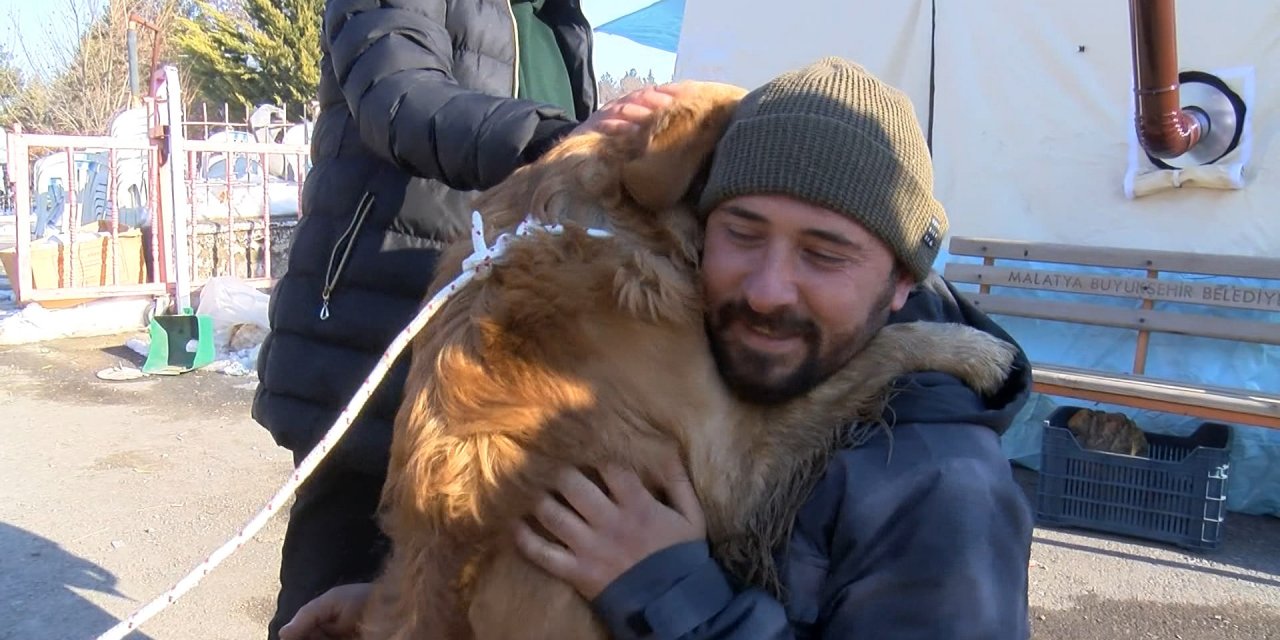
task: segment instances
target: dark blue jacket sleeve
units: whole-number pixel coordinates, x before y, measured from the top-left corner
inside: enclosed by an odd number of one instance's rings
[[[843,500],[830,505],[836,511],[827,584],[816,590],[818,617],[811,629],[814,637],[956,640],[973,638],[1022,640],[1028,637],[1026,599],[1027,566],[1032,526],[1028,505],[1016,484],[987,463],[956,458],[876,487],[849,487]],[[788,638],[797,637],[782,604],[758,589],[738,590],[708,554],[706,543],[689,543],[654,554],[610,585],[593,604],[616,638],[695,639]]]
[[[711,557],[707,543],[700,541],[675,546],[654,554],[634,567],[609,586],[592,604],[609,629],[613,640],[697,638],[748,638],[766,640],[794,638],[784,609],[780,602],[758,589],[736,590],[729,577]]]
[[[578,123],[561,109],[527,100],[489,95],[460,86],[452,77],[453,43],[445,25],[446,3],[442,0],[330,0],[326,5],[323,30],[341,90],[359,128],[361,139],[370,149],[414,175],[440,181],[457,190],[485,189],[499,183],[522,164],[533,160]]]

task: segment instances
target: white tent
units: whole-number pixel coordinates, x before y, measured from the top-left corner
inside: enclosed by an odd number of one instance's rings
[[[1247,100],[1250,129],[1231,159],[1243,164],[1243,189],[1183,188],[1130,198],[1125,187],[1132,161],[1138,178],[1150,167],[1134,158],[1131,55],[1127,3],[1108,0],[1065,2],[1026,2],[1022,0],[795,0],[782,6],[766,0],[701,0],[687,4],[676,65],[676,77],[720,80],[752,87],[780,72],[828,54],[854,59],[911,96],[922,125],[928,127],[932,57],[934,89],[932,131],[938,196],[948,209],[953,235],[1254,255],[1276,255],[1280,244],[1280,84],[1268,80],[1280,72],[1280,6],[1272,0],[1240,0],[1228,3],[1182,2],[1177,4],[1180,68],[1216,73]]]
[[[1178,68],[1213,74],[1244,101],[1247,109],[1238,146],[1211,166],[1157,167],[1139,148],[1134,131],[1133,73],[1128,3],[1119,1],[1031,2],[1020,0],[795,0],[782,4],[768,0],[699,0],[686,5],[675,69],[676,79],[719,80],[749,87],[829,54],[853,59],[911,96],[920,123],[931,139],[936,177],[935,193],[949,212],[950,235],[1257,256],[1280,255],[1280,82],[1280,5],[1273,0],[1176,3]],[[1280,348],[1161,336],[1165,361],[1147,366],[1186,381],[1268,390],[1280,389]],[[1133,333],[999,317],[1036,361],[1106,369],[1130,364]],[[1230,506],[1233,510],[1280,515],[1280,432],[1243,427],[1234,433]],[[1038,464],[1039,424],[1057,401],[1039,396],[1004,440],[1009,457]],[[1138,421],[1151,430],[1186,432],[1194,420],[1138,411]],[[951,259],[945,249],[936,266]]]

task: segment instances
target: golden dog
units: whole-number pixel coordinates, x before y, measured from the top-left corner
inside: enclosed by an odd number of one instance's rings
[[[662,112],[651,129],[634,140],[584,134],[573,136],[477,199],[491,241],[531,214],[541,223],[564,225],[563,233],[537,232],[514,240],[486,278],[461,287],[415,341],[404,403],[398,416],[380,517],[394,547],[365,613],[365,638],[416,640],[605,638],[585,599],[520,556],[512,540],[513,522],[530,512],[536,492],[549,488],[560,465],[592,467],[615,461],[653,481],[671,447],[678,448],[703,507],[715,556],[740,579],[776,590],[771,551],[786,541],[793,516],[822,469],[842,430],[853,421],[879,421],[892,378],[914,370],[943,369],[986,393],[1000,387],[1015,354],[1014,347],[961,324],[915,323],[887,325],[848,366],[805,396],[778,407],[756,406],[735,399],[720,380],[708,346],[697,274],[701,230],[690,201],[700,175],[744,90],[726,85],[700,83]],[[433,293],[457,278],[472,245],[465,240],[448,249],[441,259]],[[934,362],[932,354],[949,353],[941,362],[964,362],[960,371]],[[606,229],[610,237],[589,236],[587,228]]]

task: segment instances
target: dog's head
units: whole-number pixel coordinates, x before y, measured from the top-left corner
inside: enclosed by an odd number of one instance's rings
[[[671,85],[675,100],[655,114],[649,126],[632,135],[608,135],[592,132],[573,135],[560,142],[535,162],[522,168],[502,183],[481,194],[474,204],[489,222],[486,226],[502,231],[513,227],[529,213],[544,223],[570,223],[614,229],[653,225],[654,217],[689,201],[745,89],[721,83],[685,81]]]
[[[486,241],[492,243],[500,233],[510,232],[529,215],[541,223],[612,230],[621,241],[645,250],[677,257],[689,262],[697,262],[700,228],[691,208],[713,153],[746,89],[721,83],[687,81],[671,85],[674,101],[654,115],[648,127],[632,135],[607,135],[591,132],[572,135],[557,144],[536,161],[519,169],[503,182],[479,194],[472,205],[484,218]],[[471,253],[471,242],[466,236],[452,243],[442,256],[430,292],[438,291],[461,272],[463,261]]]

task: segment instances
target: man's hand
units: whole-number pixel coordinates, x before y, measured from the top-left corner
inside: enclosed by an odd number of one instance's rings
[[[280,629],[280,640],[354,640],[360,637],[359,625],[363,611],[371,592],[371,584],[360,583],[337,586],[331,589],[302,607],[288,624]]]
[[[568,468],[563,471],[555,488],[570,506],[565,506],[549,492],[536,502],[534,515],[544,528],[564,545],[547,540],[522,521],[516,527],[516,545],[533,563],[570,584],[587,599],[593,599],[618,577],[653,553],[677,544],[705,538],[706,530],[703,512],[683,466],[677,462],[669,466],[662,487],[672,506],[660,502],[642,483],[638,475],[629,469],[606,467],[602,473],[609,495],[577,469]]]

